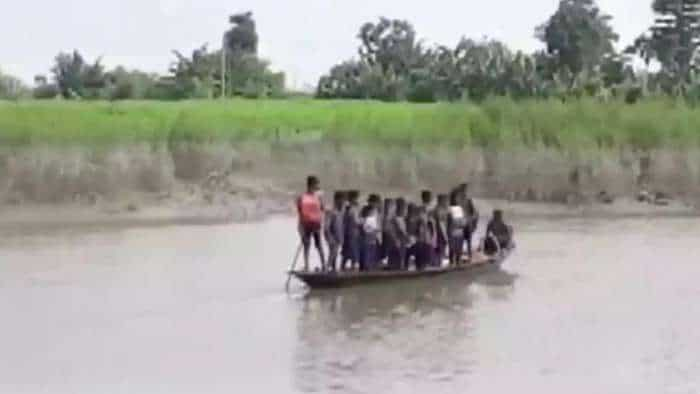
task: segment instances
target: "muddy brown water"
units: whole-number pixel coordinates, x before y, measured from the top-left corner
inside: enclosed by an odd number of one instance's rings
[[[290,297],[283,292],[284,275],[296,245],[290,219],[278,218],[263,223],[224,226],[133,229],[74,228],[2,233],[0,248],[0,392],[15,393],[473,393],[535,392],[540,393],[696,393],[700,388],[700,286],[697,279],[700,272],[700,222],[696,219],[523,219],[516,222],[519,248],[501,271],[467,281],[443,278],[395,285],[307,295],[297,286]]]

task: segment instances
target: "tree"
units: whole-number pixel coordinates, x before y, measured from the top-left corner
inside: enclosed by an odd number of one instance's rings
[[[467,97],[474,100],[482,100],[491,95],[510,95],[514,97],[526,97],[540,92],[535,59],[522,53],[515,54],[502,42],[486,39],[478,41],[463,38],[454,49],[444,46],[425,49],[417,38],[412,26],[407,22],[382,18],[378,24],[370,23],[363,25],[358,36],[361,41],[359,60],[346,61],[332,68],[329,73],[320,79],[317,91],[318,97],[331,98],[368,98],[389,101],[404,99],[417,102],[452,101]]]
[[[605,89],[629,80],[630,69],[625,57],[614,54],[612,44],[617,38],[608,25],[610,18],[600,12],[591,0],[563,0],[556,14],[538,30],[548,43],[547,51],[540,51],[533,54],[512,51],[502,42],[486,38],[479,40],[462,38],[455,47],[439,46],[425,49],[409,22],[381,17],[378,23],[365,23],[360,30],[360,58],[338,64],[319,80],[316,96],[326,98],[367,98],[389,101],[406,99],[419,102],[452,101],[466,98],[480,102],[490,96],[507,96],[517,99],[532,97],[558,97],[563,100],[571,96],[579,97],[583,95],[598,96]]]
[[[55,64],[51,71],[52,71],[56,85],[61,95],[66,99],[79,98],[98,98],[100,94],[100,90],[105,87],[105,79],[104,70],[100,58],[91,64],[87,63],[79,52],[76,50],[72,53],[59,53],[55,59]]]
[[[269,62],[258,57],[258,34],[256,30],[256,24],[251,11],[230,16],[229,20],[233,27],[224,33],[224,45],[222,49],[225,53],[225,91],[227,96],[243,96],[252,98],[273,96],[278,97],[282,95],[284,90],[285,74],[270,71]],[[217,81],[221,79],[221,64],[217,63],[216,72],[218,74]],[[222,52],[217,52],[212,55],[212,60],[218,62]]]
[[[170,68],[171,76],[162,82],[161,90],[165,89],[171,91],[167,95],[174,99],[195,98],[212,98],[220,92],[216,91],[221,74],[220,62],[221,52],[209,52],[205,44],[192,52],[191,56],[186,56],[178,51],[173,51],[176,57]],[[285,83],[285,73],[277,73],[270,71],[268,62],[251,53],[239,52],[240,56],[228,57],[227,87],[226,91],[228,96],[244,96],[249,98],[272,97],[279,97],[283,95]]]
[[[517,99],[522,98],[543,96],[544,87],[542,78],[537,73],[537,66],[535,58],[522,52],[517,52],[510,62],[505,65],[505,70],[500,78],[506,86],[505,91],[512,97]]]
[[[504,95],[508,93],[508,88],[503,79],[507,65],[513,61],[513,54],[503,43],[493,40],[476,41],[463,38],[457,46],[455,53],[456,63],[461,86],[468,94],[471,99],[478,100],[483,100],[489,95]]]
[[[600,67],[600,71],[604,85],[607,88],[622,84],[629,80],[634,78],[634,71],[630,65],[628,57],[621,55],[611,55],[606,57]]]
[[[652,60],[657,60],[661,64],[663,72],[677,83],[684,82],[690,82],[692,69],[696,66],[696,57],[700,43],[700,0],[653,0],[652,8],[656,16],[655,22],[649,33],[640,36],[628,50],[629,53],[637,53],[648,63]]]
[[[21,80],[13,76],[3,73],[0,68],[0,100],[7,99],[17,99],[27,94],[28,90],[27,88]]]
[[[561,0],[557,11],[552,15],[548,21],[536,29],[536,37],[546,44],[547,53],[553,56],[556,60],[558,70],[565,67],[574,74],[578,74],[584,71],[592,71],[603,63],[606,56],[614,53],[613,43],[618,40],[618,36],[613,30],[610,24],[612,17],[601,12],[594,0]]]
[[[438,46],[436,49],[430,50],[428,55],[431,61],[428,73],[422,70],[414,74],[414,80],[416,76],[422,77],[423,84],[414,81],[411,95],[413,101],[423,101],[421,100],[416,100],[416,94],[426,98],[427,92],[426,93],[427,85],[429,85],[432,91],[432,96],[434,100],[456,100],[462,97],[464,89],[460,80],[457,55],[456,50],[445,46]]]
[[[397,75],[407,75],[408,71],[420,64],[424,59],[424,54],[422,46],[417,40],[415,30],[409,22],[396,19],[392,20],[381,17],[378,23],[368,22],[361,27],[358,37],[362,43],[359,52],[361,59],[371,66],[379,66],[383,74],[395,73]]]
[[[365,90],[362,85],[362,76],[368,72],[364,70],[365,64],[354,60],[350,60],[339,64],[331,68],[330,72],[319,80],[317,91],[317,96],[321,98],[335,98],[356,99],[365,98]]]
[[[48,82],[48,78],[44,75],[36,75],[34,79],[35,87],[32,92],[32,96],[36,99],[53,99],[57,97],[60,93],[56,85]]]
[[[258,48],[258,35],[256,29],[256,24],[253,18],[253,12],[246,12],[230,16],[229,21],[234,25],[230,30],[225,33],[226,50],[234,57],[239,57],[245,55],[250,55],[257,56]]]
[[[232,71],[229,75],[229,87],[228,91],[231,95],[238,96],[242,96],[250,98],[279,97],[283,94],[285,82],[285,74],[272,72],[269,68],[269,62],[256,56],[244,56],[233,61],[231,68]]]
[[[114,69],[106,73],[106,88],[105,97],[111,100],[142,99],[153,98],[161,98],[156,95],[154,97],[154,91],[159,79],[158,75],[135,70],[128,70],[121,66],[119,66]]]
[[[194,50],[193,50],[190,57],[183,55],[181,52],[174,50],[173,53],[176,57],[176,61],[171,64],[170,71],[174,79],[175,84],[175,88],[181,98],[190,97],[209,98],[213,98],[214,92],[214,81],[219,70],[218,65],[218,55],[209,52],[206,44]]]
[[[435,62],[433,52],[425,49],[417,39],[413,26],[406,21],[381,17],[378,22],[369,22],[362,25],[357,36],[360,41],[359,58],[343,62],[333,67],[328,74],[320,78],[317,88],[317,96],[325,98],[377,99],[388,101],[400,100],[407,97],[420,101],[435,101],[434,80],[431,72]]]

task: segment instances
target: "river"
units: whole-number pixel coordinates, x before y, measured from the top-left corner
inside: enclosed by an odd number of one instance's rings
[[[283,291],[284,275],[296,246],[290,219],[280,218],[243,225],[127,229],[78,227],[46,231],[5,231],[0,240],[0,393],[500,393],[520,391],[542,393],[700,393],[700,265],[700,220],[689,218],[655,219],[518,219],[515,223],[519,248],[500,271],[467,282],[442,278],[431,281],[308,295],[296,284],[290,296]]]

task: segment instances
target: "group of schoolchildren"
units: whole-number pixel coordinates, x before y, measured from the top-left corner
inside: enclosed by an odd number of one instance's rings
[[[358,270],[362,271],[389,270],[408,270],[413,266],[417,270],[442,266],[445,258],[453,265],[462,264],[465,251],[472,258],[472,236],[477,227],[479,215],[468,195],[468,184],[462,184],[447,194],[439,194],[435,202],[432,191],[422,191],[419,205],[402,198],[388,198],[383,200],[378,194],[369,194],[365,205],[361,205],[359,190],[335,191],[331,208],[324,207],[319,194],[319,180],[311,176],[307,180],[307,190],[298,201],[300,228],[304,250],[305,269],[308,270],[308,254],[312,238],[320,256],[323,270]],[[503,223],[501,211],[496,211],[487,231],[510,231],[506,225],[500,226],[496,221]],[[499,249],[487,240],[484,252],[493,254]],[[329,255],[326,261],[321,241],[322,236],[328,245]]]

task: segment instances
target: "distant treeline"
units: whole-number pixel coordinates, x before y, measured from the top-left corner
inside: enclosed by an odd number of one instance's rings
[[[330,99],[372,99],[386,101],[430,102],[467,100],[480,101],[492,96],[507,96],[514,99],[531,98],[554,98],[564,100],[583,97],[616,98],[632,103],[643,97],[654,96],[684,97],[693,102],[700,100],[700,78],[697,74],[700,39],[700,0],[653,0],[651,6],[657,17],[653,26],[622,51],[617,51],[614,45],[619,39],[611,25],[612,17],[599,9],[594,0],[561,0],[554,14],[533,32],[546,48],[534,53],[515,52],[497,40],[464,38],[455,46],[426,46],[408,21],[385,18],[364,24],[360,29],[358,56],[338,64],[318,81],[316,97]],[[78,51],[58,54],[49,76],[37,76],[33,91],[14,78],[0,73],[0,98],[18,98],[30,96],[39,99],[62,97],[66,99],[146,99],[167,100],[224,97],[264,98],[285,96],[285,74],[270,71],[268,62],[258,57],[258,35],[252,12],[230,16],[231,29],[224,32],[222,49],[210,52],[206,45],[186,55],[173,50],[175,58],[165,77],[119,67],[107,71],[99,60],[88,63]],[[647,67],[641,70],[634,68],[633,60],[642,58]]]
[[[490,96],[509,96],[515,99],[526,98],[619,97],[629,102],[636,102],[641,96],[658,95],[686,96],[695,100],[700,99],[700,78],[696,75],[700,37],[700,0],[654,0],[652,6],[657,17],[655,24],[622,52],[616,52],[614,45],[619,39],[611,25],[612,17],[601,11],[593,0],[561,0],[555,13],[543,24],[535,28],[535,35],[546,48],[531,54],[511,51],[503,42],[488,39],[476,40],[463,38],[455,47],[443,46],[425,47],[409,21],[382,18],[376,23],[368,23],[362,26],[358,35],[360,42],[359,57],[337,64],[319,81],[317,95],[324,98],[403,100],[419,102],[451,101],[465,99],[480,101]],[[643,71],[635,71],[632,63],[635,57],[643,59],[648,67]],[[658,71],[648,72],[651,63],[658,65]]]
[[[35,88],[31,92],[25,87],[18,86],[11,92],[4,94],[6,89],[0,88],[0,98],[15,98],[30,95],[37,99],[49,99],[60,97],[65,99],[108,100],[141,99],[172,100],[221,97],[223,93],[228,97],[240,96],[250,98],[259,98],[280,96],[284,95],[285,74],[270,71],[268,62],[258,57],[258,35],[252,13],[248,12],[229,17],[233,28],[223,33],[223,48],[212,52],[204,45],[187,55],[176,50],[172,51],[175,58],[165,76],[117,67],[107,71],[99,59],[90,63],[76,50],[71,53],[60,53],[55,57],[50,77],[40,75],[35,77]]]

